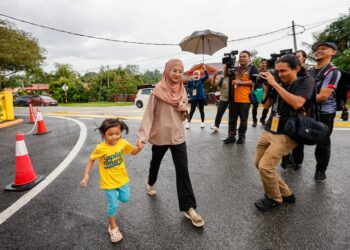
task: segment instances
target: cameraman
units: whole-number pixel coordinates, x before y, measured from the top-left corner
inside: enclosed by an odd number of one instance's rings
[[[224,141],[225,144],[236,143],[237,124],[238,116],[240,119],[240,123],[238,131],[238,136],[237,144],[243,144],[245,141],[245,136],[247,128],[247,122],[249,114],[249,110],[251,103],[249,96],[252,88],[255,83],[256,79],[255,75],[259,74],[258,68],[254,65],[250,64],[250,59],[251,55],[249,51],[243,50],[239,55],[239,66],[234,69],[235,75],[235,80],[231,83],[235,86],[234,97],[233,112],[233,116],[229,122],[233,126],[228,126],[234,130],[229,132],[229,136]]]
[[[265,197],[255,202],[255,206],[262,211],[267,211],[279,205],[283,202],[290,203],[295,203],[295,197],[285,182],[281,178],[276,171],[276,167],[283,155],[287,155],[297,144],[292,138],[284,134],[284,126],[293,110],[301,110],[313,94],[315,86],[315,81],[310,77],[297,78],[297,74],[300,68],[297,58],[293,55],[286,55],[278,59],[275,66],[275,71],[279,78],[280,84],[276,81],[274,76],[269,72],[263,72],[259,74],[267,81],[267,84],[273,88],[275,94],[268,101],[272,106],[272,112],[265,126],[265,129],[260,136],[257,142],[256,148],[255,165],[259,170],[265,193]]]

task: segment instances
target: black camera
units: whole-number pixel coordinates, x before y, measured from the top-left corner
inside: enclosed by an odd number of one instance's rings
[[[236,60],[235,55],[239,54],[238,53],[238,50],[235,50],[228,53],[225,53],[223,58],[222,59],[222,64],[223,64],[233,67],[235,63]]]
[[[274,69],[276,61],[282,56],[290,54],[293,54],[293,50],[291,49],[283,49],[285,50],[280,50],[280,53],[279,54],[275,53],[271,54],[270,55],[271,58],[267,60],[267,65],[268,69]]]

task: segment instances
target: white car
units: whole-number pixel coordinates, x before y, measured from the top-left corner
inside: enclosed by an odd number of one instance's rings
[[[135,103],[136,107],[141,108],[145,106],[147,106],[148,101],[149,97],[152,92],[153,88],[142,88],[144,89],[139,89],[136,96],[135,101]]]

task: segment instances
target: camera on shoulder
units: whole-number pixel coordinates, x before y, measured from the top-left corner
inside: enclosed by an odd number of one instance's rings
[[[225,53],[223,58],[222,59],[222,64],[224,64],[230,66],[234,66],[236,60],[235,56],[238,54],[238,50],[234,50],[228,53]]]

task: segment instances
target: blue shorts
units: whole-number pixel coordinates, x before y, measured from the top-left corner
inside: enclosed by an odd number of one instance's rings
[[[128,183],[126,183],[126,184],[118,188],[114,189],[106,189],[104,190],[106,195],[107,207],[107,215],[108,217],[112,217],[116,215],[118,208],[119,201],[124,203],[129,201],[130,199],[130,191]]]

